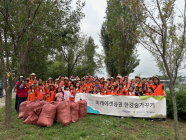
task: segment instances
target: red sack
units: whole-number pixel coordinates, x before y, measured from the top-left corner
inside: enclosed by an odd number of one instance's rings
[[[27,117],[28,118],[24,121],[22,122],[25,124],[30,124],[34,125],[37,124],[38,119],[42,109],[41,105],[40,107],[39,107],[33,111],[32,115]]]
[[[68,101],[62,101],[62,103],[61,101],[59,105],[58,103],[57,110],[57,121],[63,124],[63,125],[68,126],[68,125],[71,121],[70,110],[70,102]]]
[[[71,115],[71,119],[73,123],[77,122],[79,118],[79,104],[76,102],[72,102],[70,103]]]
[[[17,118],[18,120],[18,118],[22,118],[23,117],[26,105],[30,103],[30,101],[25,101],[21,103],[19,107],[19,114]]]
[[[43,100],[39,100],[41,105],[43,106],[44,104],[49,103],[47,101]]]
[[[87,101],[85,100],[81,100],[77,102],[79,105],[79,119],[85,118],[87,114]]]
[[[32,113],[34,110],[35,109],[41,106],[43,105],[41,105],[39,100],[34,100],[32,101],[28,104],[26,105],[25,110],[23,117],[23,119],[25,119],[29,116],[33,114]]]
[[[52,126],[53,124],[56,113],[56,106],[52,104],[49,103],[45,104],[42,108],[42,110],[38,120],[37,123],[38,126],[45,126],[49,127],[47,126]]]

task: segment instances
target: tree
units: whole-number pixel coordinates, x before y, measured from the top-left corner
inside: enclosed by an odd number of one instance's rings
[[[25,63],[28,58],[28,54],[32,46],[33,42],[40,39],[43,40],[50,40],[52,35],[62,36],[64,41],[68,34],[69,35],[74,34],[74,32],[78,32],[79,28],[79,24],[83,14],[81,11],[84,6],[84,2],[82,5],[80,0],[78,1],[76,6],[77,10],[73,10],[70,5],[72,0],[56,1],[50,1],[36,0],[32,1],[12,0],[4,0],[0,2],[0,48],[1,66],[1,70],[3,77],[3,84],[6,94],[6,104],[5,110],[6,108],[5,121],[5,128],[7,129],[12,127],[12,106],[11,102],[12,90],[16,82],[21,74],[24,67]],[[10,72],[14,70],[18,71],[13,79],[12,75],[8,77],[9,85],[7,82],[6,71]],[[46,43],[45,46],[41,46],[46,48]]]
[[[111,76],[116,76],[116,70],[113,69],[109,64],[113,66],[117,69],[117,73],[119,73],[124,76],[124,75],[128,75],[133,72],[134,72],[135,67],[139,65],[139,60],[136,58],[138,57],[136,48],[137,40],[138,33],[137,30],[138,25],[135,19],[135,13],[133,13],[129,10],[133,8],[132,4],[132,0],[125,0],[122,2],[119,0],[109,0],[108,2],[107,0],[106,20],[103,24],[102,26],[101,33],[101,39],[103,47],[105,51],[106,58],[105,60],[107,68],[107,70],[112,70],[108,72],[111,74],[115,74]]]
[[[175,0],[153,0],[149,1],[141,0],[139,1],[137,0],[132,2],[138,8],[132,9],[136,13],[137,11],[136,19],[140,26],[140,34],[139,38],[140,44],[144,46],[152,54],[156,60],[161,71],[163,71],[169,77],[170,81],[169,89],[170,89],[173,104],[174,114],[174,119],[175,139],[180,140],[178,123],[177,108],[176,102],[175,91],[174,86],[178,75],[178,71],[182,68],[182,62],[184,61],[186,52],[185,38],[186,30],[185,32],[186,26],[186,1],[184,7],[184,13],[180,15],[177,14],[175,3]],[[177,23],[181,19],[183,23]],[[142,16],[140,11],[143,11],[143,19]]]

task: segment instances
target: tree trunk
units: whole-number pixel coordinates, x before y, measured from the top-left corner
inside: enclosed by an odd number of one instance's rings
[[[5,91],[6,93],[6,101],[5,105],[6,103],[5,108],[5,126],[4,124],[6,130],[7,129],[12,128],[12,91],[9,85]]]
[[[174,124],[175,134],[175,138],[176,140],[180,140],[179,131],[178,118],[177,111],[177,107],[175,93],[174,85],[171,81],[169,87],[171,94],[172,99],[174,114]]]

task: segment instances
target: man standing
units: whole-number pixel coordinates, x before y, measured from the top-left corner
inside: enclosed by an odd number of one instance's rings
[[[142,86],[142,83],[140,81],[140,76],[135,76],[134,88],[135,87],[137,86],[140,87]]]
[[[148,89],[147,84],[148,86],[147,81],[147,80],[148,79],[144,78],[142,80],[142,89],[144,94],[146,95],[148,93]]]
[[[85,86],[86,86],[86,93],[88,93],[90,89],[90,87],[92,84],[90,80],[92,79],[88,78],[87,78],[86,82],[87,80],[87,82]]]
[[[28,88],[29,88],[31,84],[35,84],[36,86],[36,77],[35,73],[33,73],[29,76],[31,77],[27,79],[29,80],[28,83]]]

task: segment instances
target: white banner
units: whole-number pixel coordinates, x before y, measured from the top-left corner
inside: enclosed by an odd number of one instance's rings
[[[101,114],[108,115],[118,116],[133,117],[155,118],[166,118],[166,98],[163,96],[153,96],[155,97],[147,96],[124,96],[98,95],[89,94],[81,93],[77,93],[75,98],[75,102],[79,101],[80,99],[88,101],[87,102],[87,113]]]

